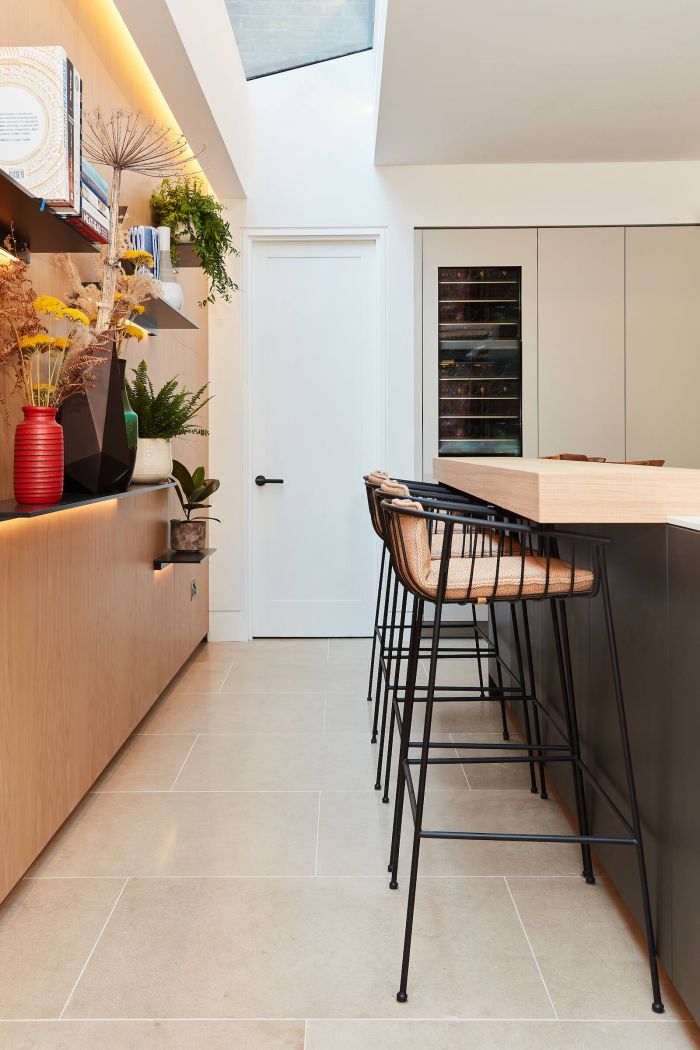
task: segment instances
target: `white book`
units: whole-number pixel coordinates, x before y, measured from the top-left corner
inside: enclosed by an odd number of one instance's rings
[[[68,59],[64,48],[58,46],[36,47],[2,47],[0,51],[0,168],[34,194],[48,202],[69,202],[73,200],[73,186],[70,179],[67,75]]]

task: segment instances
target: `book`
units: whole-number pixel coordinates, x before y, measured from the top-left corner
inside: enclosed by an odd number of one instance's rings
[[[81,198],[81,208],[80,217],[89,216],[95,223],[99,224],[107,230],[109,229],[109,218],[96,208],[88,201],[84,198]]]
[[[80,232],[88,239],[97,243],[108,243],[109,235],[108,229],[89,215],[85,214],[80,216],[67,216],[65,221],[76,228]]]
[[[78,213],[79,205],[79,178],[81,146],[81,86],[79,77],[62,46],[33,47],[4,47],[0,49],[0,168],[31,192],[59,211]]]
[[[81,181],[81,189],[80,187],[81,198],[91,204],[100,214],[104,215],[107,222],[109,222],[110,214],[109,206],[95,194],[89,186],[85,183]]]
[[[108,205],[109,203],[109,186],[105,179],[86,158],[83,158],[81,164],[81,182],[86,186],[103,202]]]

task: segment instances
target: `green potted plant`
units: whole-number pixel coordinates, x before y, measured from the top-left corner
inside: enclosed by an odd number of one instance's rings
[[[184,177],[175,181],[165,178],[150,199],[153,224],[158,227],[170,227],[172,241],[190,239],[193,249],[209,279],[209,295],[200,305],[215,301],[216,295],[228,302],[237,288],[226,268],[226,259],[239,254],[234,244],[229,224],[223,216],[223,206],[211,195],[204,192],[198,179]],[[173,265],[177,265],[177,246],[172,244]]]
[[[177,483],[176,492],[184,514],[184,519],[171,519],[171,548],[175,551],[201,551],[205,544],[207,520],[221,521],[213,516],[198,514],[194,516],[194,512],[210,509],[210,504],[205,501],[221,487],[219,480],[205,478],[205,467],[199,465],[192,474],[180,461],[173,461],[172,475]]]
[[[212,398],[204,396],[208,383],[194,393],[179,385],[178,377],[172,378],[156,393],[148,373],[146,361],[142,361],[134,370],[134,381],[127,386],[128,397],[133,410],[138,416],[138,443],[135,466],[132,481],[136,483],[154,483],[166,480],[171,475],[173,467],[171,444],[173,438],[190,434],[206,436],[209,432],[206,428],[193,425],[192,420]]]

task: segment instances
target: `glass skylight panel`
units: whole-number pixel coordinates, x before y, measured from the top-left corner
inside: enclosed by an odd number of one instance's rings
[[[284,71],[359,52],[372,48],[374,21],[374,0],[226,0],[226,6],[232,23],[247,79]]]

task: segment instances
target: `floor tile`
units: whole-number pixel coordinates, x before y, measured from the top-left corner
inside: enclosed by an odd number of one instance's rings
[[[20,883],[0,907],[0,1018],[27,1018],[58,1017],[82,968],[124,884],[122,879],[72,880],[26,880]]]
[[[373,787],[376,777],[377,747],[370,745],[366,735],[324,733],[301,735],[270,733],[266,734],[234,734],[226,736],[199,736],[177,781],[176,790],[220,791],[225,790],[281,791],[366,790]],[[468,788],[459,764],[431,770],[431,787]]]
[[[195,739],[195,734],[190,735],[132,736],[118,753],[93,787],[93,791],[166,791],[170,789]]]
[[[252,657],[243,656],[236,659],[222,687],[222,692],[258,692],[262,691],[285,692],[361,692],[367,689],[367,667],[361,662],[329,662],[324,654],[322,659],[273,654],[265,657],[256,656]]]
[[[159,702],[138,728],[138,734],[180,734],[250,732],[273,732],[283,733],[322,732],[324,724],[325,694],[319,693],[311,695],[275,693],[213,693],[180,693],[174,692]]]
[[[531,792],[531,781],[529,763],[511,763],[490,764],[484,763],[465,763],[464,768],[471,790],[522,790]],[[454,732],[450,734],[452,740],[468,740],[475,743],[481,742],[495,744],[502,743],[502,733],[486,734],[464,732],[462,734]],[[488,755],[502,757],[514,753],[499,748],[488,751]],[[487,751],[458,751],[458,755],[487,756]],[[519,734],[511,732],[509,743],[523,742]],[[539,784],[539,768],[536,768],[536,777]]]
[[[33,875],[89,876],[118,875],[314,875],[318,817],[318,793],[175,793],[89,795],[74,816],[49,845],[31,871]]]
[[[93,784],[92,791],[169,791],[194,742],[196,734],[161,736],[131,736],[121,749],[113,758],[100,778]]]
[[[433,1016],[514,1017],[552,1017],[551,1008],[503,879],[427,879],[420,882],[408,1004],[395,1001],[405,912],[405,893],[388,891],[384,879],[131,879],[69,1005],[69,1017],[380,1017]]]
[[[382,804],[377,792],[323,792],[319,828],[318,873],[325,875],[378,875],[386,872],[393,820],[393,805]],[[463,791],[427,791],[424,826],[433,830],[491,831],[500,832],[567,833],[570,829],[557,804],[518,792],[486,793]],[[581,868],[580,849],[574,845],[465,841],[424,840],[421,845],[419,873],[429,875],[475,875],[536,874],[579,875]],[[400,868],[404,873],[409,871],[413,822],[407,805],[404,817]]]
[[[114,1050],[304,1050],[304,1021],[68,1021],[38,1022],[0,1022],[0,1045],[7,1050]]]
[[[356,661],[362,664],[368,676],[372,649],[372,638],[367,638],[329,638],[328,655],[329,661]]]
[[[434,1021],[328,1021],[312,1020],[308,1027],[306,1050],[443,1050],[695,1050],[700,1044],[695,1025],[659,1020],[644,1022],[578,1022],[532,1021],[523,1022],[483,1021],[440,1022]]]
[[[217,666],[195,662],[189,666],[185,672],[172,686],[171,692],[207,692],[218,693],[224,684],[233,665],[228,662]]]
[[[358,693],[337,693],[326,695],[325,724],[325,731],[331,733],[364,733],[368,742],[371,734],[373,715],[373,704],[367,702],[366,695]]]
[[[631,931],[625,918],[602,880],[592,887],[579,880],[533,879],[509,879],[510,889],[559,1016],[563,1018],[648,1019],[651,1012],[651,992],[648,968],[643,948]],[[678,1006],[668,993],[665,1017],[678,1017]]]

